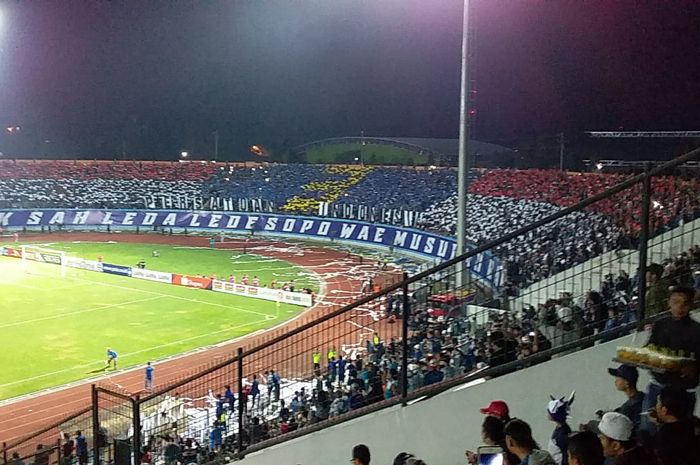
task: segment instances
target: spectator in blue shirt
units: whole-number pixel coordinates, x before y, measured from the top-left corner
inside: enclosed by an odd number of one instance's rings
[[[225,391],[224,396],[229,406],[230,411],[234,411],[235,396],[231,389],[230,385],[225,385]]]
[[[222,394],[217,394],[216,397],[215,416],[217,421],[221,419],[223,415],[225,399],[220,395]]]
[[[338,356],[338,359],[336,364],[337,366],[337,374],[339,382],[344,382],[345,378],[345,373],[347,361],[341,356]]]
[[[281,381],[279,374],[273,370],[271,370],[271,375],[270,375],[272,380],[274,393],[274,399],[275,401],[279,401],[280,397],[281,383],[280,385]]]
[[[331,383],[335,382],[337,375],[337,367],[336,362],[334,357],[332,357],[328,362],[328,367],[327,365],[328,372],[328,376],[329,380]]]
[[[425,374],[424,379],[424,384],[425,386],[436,383],[440,382],[444,379],[444,375],[442,371],[438,369],[437,362],[431,360],[429,371]]]
[[[87,441],[85,437],[81,431],[77,431],[76,436],[75,443],[76,453],[80,465],[85,465],[88,461],[88,454]]]
[[[210,445],[210,451],[218,451],[221,447],[223,440],[223,433],[224,429],[219,421],[215,421],[212,427],[212,429],[209,435]]]
[[[145,369],[145,389],[149,391],[152,390],[153,386],[153,377],[154,369],[149,360]]]
[[[257,375],[253,375],[251,386],[250,395],[252,400],[251,403],[251,408],[255,406],[255,402],[260,393],[260,391],[259,384],[257,379]]]

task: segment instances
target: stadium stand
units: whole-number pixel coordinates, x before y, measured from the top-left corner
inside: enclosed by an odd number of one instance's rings
[[[236,209],[319,214],[319,202],[351,206],[379,207],[416,213],[410,223],[426,229],[453,235],[456,227],[456,175],[452,169],[418,169],[348,166],[298,165],[267,165],[245,166],[199,163],[46,161],[22,162],[3,160],[0,164],[0,206],[7,208],[30,207],[126,208],[149,207]],[[634,247],[639,233],[640,187],[629,190],[500,247],[495,252],[505,260],[509,293],[609,251]],[[553,170],[494,170],[476,170],[470,186],[468,240],[478,245],[600,192],[625,179],[621,174],[591,173],[564,173]],[[653,179],[654,201],[650,219],[652,233],[659,233],[700,216],[700,183],[699,179],[663,176]],[[406,221],[405,215],[372,215],[375,221]],[[222,198],[247,200],[229,204],[213,201]],[[356,216],[363,209],[359,208],[346,215],[355,219],[370,219]],[[267,202],[249,205],[247,199]]]
[[[207,369],[206,374],[166,388],[153,395],[170,405],[206,387],[209,395],[188,400],[189,416],[179,416],[178,428],[192,427],[182,434],[173,428],[172,434],[159,435],[172,424],[169,417],[144,428],[144,455],[155,454],[172,463],[171,446],[193,449],[185,440],[196,438],[205,454],[253,448],[264,441],[316,426],[320,427],[379,406],[407,399],[407,393],[429,393],[432,388],[488,370],[490,377],[526,369],[555,356],[629,333],[644,310],[638,300],[653,300],[654,285],[693,286],[699,292],[700,245],[672,237],[658,280],[651,280],[644,274],[605,276],[597,289],[577,295],[564,291],[535,306],[508,310],[480,307],[466,299],[461,289],[446,290],[457,281],[443,267],[400,287],[334,311],[309,327],[301,326],[258,347],[239,351],[238,380],[245,387],[228,397],[221,388],[235,376],[228,369],[235,359]],[[543,254],[534,254],[515,240],[501,239],[495,250],[527,269],[543,268],[529,275],[532,281],[613,248],[631,248],[620,240],[633,242],[638,232],[639,179],[625,188],[615,188],[600,200],[524,233],[531,244],[542,245]],[[555,172],[505,171],[485,172],[474,183],[473,201],[483,233],[476,242],[492,239],[551,214],[607,187],[607,181],[596,176],[585,181],[560,181],[563,176],[580,176]],[[660,232],[698,217],[697,180],[663,177],[653,179],[652,232]],[[330,344],[343,332],[353,336],[369,327],[347,324],[351,316],[364,312],[371,317],[371,333],[363,332],[358,346],[337,350]],[[438,218],[425,226],[449,229],[454,211],[439,194],[434,199],[441,207],[427,211],[429,219]],[[350,201],[360,197],[362,182],[379,187],[366,171],[353,170],[348,178],[357,182],[341,185]],[[314,182],[315,174],[308,174],[312,191],[337,193],[333,170],[324,169],[332,178]],[[565,421],[567,407],[557,403],[548,406],[551,418]],[[563,253],[574,257],[557,268],[545,258],[561,259]],[[328,323],[330,336],[319,336],[315,327]],[[562,444],[554,441],[558,449],[549,449],[555,459],[562,454]],[[204,411],[206,419],[217,418],[213,424],[193,416]],[[121,411],[113,415],[115,428],[125,413]],[[474,304],[465,315],[459,312],[468,302]],[[114,431],[114,435],[129,437],[128,432]],[[152,402],[145,406],[161,415]],[[240,421],[233,412],[238,404]],[[686,463],[674,460],[659,463]],[[254,374],[263,375],[257,383]]]

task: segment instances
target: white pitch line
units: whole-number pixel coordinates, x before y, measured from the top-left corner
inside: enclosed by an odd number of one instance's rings
[[[162,298],[162,296],[158,296],[119,303],[104,305],[87,309],[63,313],[46,317],[38,318],[0,325],[0,329],[5,328],[19,326],[26,324],[55,319],[59,319],[64,317],[69,316],[112,308],[122,306],[154,300]]]
[[[102,286],[113,287],[126,290],[140,292],[181,300],[208,305],[241,311],[241,312],[254,314],[266,317],[272,314],[259,312],[238,307],[209,302],[163,293],[124,286],[94,281],[83,278],[75,277],[74,279],[90,282],[90,283]]]
[[[133,352],[121,355],[118,357],[124,358],[136,355],[158,349],[182,343],[181,342],[195,340],[207,336],[235,330],[251,325],[258,324],[267,321],[264,319],[254,321],[224,329],[182,339]],[[62,373],[79,369],[89,368],[94,366],[103,365],[105,364],[101,360],[87,364],[79,365],[53,372],[39,375],[32,377],[24,378],[10,383],[0,384],[0,388],[14,385]],[[120,374],[123,372],[115,372],[115,374]]]

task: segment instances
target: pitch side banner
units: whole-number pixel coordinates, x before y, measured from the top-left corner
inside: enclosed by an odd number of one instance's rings
[[[132,272],[131,277],[136,278],[170,284],[172,283],[172,274],[170,273],[156,271],[144,269],[136,268],[132,268]]]
[[[441,260],[453,258],[456,253],[456,241],[452,238],[413,229],[379,224],[373,224],[350,220],[280,215],[264,213],[228,213],[208,211],[130,210],[72,210],[43,209],[39,210],[0,210],[0,227],[39,227],[44,226],[63,227],[156,227],[202,229],[258,232],[334,239],[388,247]],[[468,265],[472,272],[493,285],[501,285],[502,268],[499,259],[485,252],[470,259]]]
[[[132,268],[119,265],[112,264],[106,263],[102,263],[102,271],[105,273],[131,277],[132,273]]]
[[[282,290],[236,284],[225,281],[217,280],[213,280],[212,290],[226,293],[251,297],[303,306],[311,306],[312,302],[311,295],[306,293],[282,291]]]
[[[190,276],[178,274],[172,274],[172,284],[196,288],[203,289],[211,289],[213,279],[210,278],[194,276]]]
[[[98,261],[88,260],[70,256],[66,256],[66,266],[73,268],[83,269],[96,272],[103,272],[103,263]]]

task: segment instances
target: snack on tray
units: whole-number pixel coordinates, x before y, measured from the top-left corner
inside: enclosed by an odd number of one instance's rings
[[[676,372],[681,370],[684,366],[695,363],[693,354],[689,357],[685,357],[683,351],[674,351],[664,348],[658,348],[652,345],[644,347],[635,347],[621,346],[617,348],[617,359],[622,362],[627,363],[644,365],[649,367],[666,371]]]

